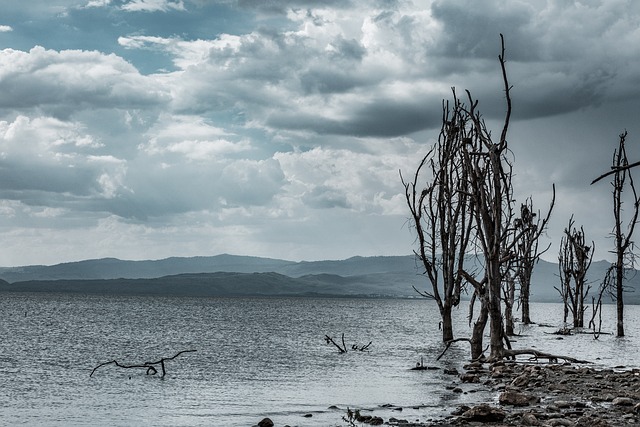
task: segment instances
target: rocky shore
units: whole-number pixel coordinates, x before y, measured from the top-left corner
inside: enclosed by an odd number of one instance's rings
[[[588,365],[502,362],[492,364],[474,362],[464,366],[464,371],[444,371],[453,378],[447,389],[456,393],[470,393],[486,390],[493,394],[495,398],[468,405],[462,405],[451,408],[451,414],[438,419],[420,420],[410,417],[402,418],[402,408],[382,406],[379,410],[351,411],[346,412],[337,407],[328,408],[342,415],[342,422],[336,421],[333,426],[354,426],[383,425],[403,427],[449,427],[494,426],[532,426],[553,427],[557,426],[580,427],[584,426],[595,427],[640,426],[640,369],[630,369],[621,366],[614,369],[598,369]],[[273,427],[273,422],[267,418],[258,423],[256,427]],[[316,425],[308,414],[309,419],[299,425]],[[388,416],[390,410],[397,412],[397,416]]]
[[[407,427],[450,426],[577,426],[601,427],[640,426],[640,369],[629,369],[623,368],[600,370],[587,366],[577,366],[570,364],[527,364],[499,362],[491,365],[475,362],[465,366],[463,373],[458,374],[458,382],[477,384],[495,391],[496,401],[489,403],[484,402],[473,406],[460,406],[444,419],[426,423],[400,419],[385,420],[385,424]]]

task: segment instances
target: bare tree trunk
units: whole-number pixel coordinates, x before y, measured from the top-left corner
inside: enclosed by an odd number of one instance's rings
[[[486,292],[482,291],[483,293],[477,298],[481,301],[479,315],[473,325],[472,331],[472,335],[470,343],[471,347],[471,358],[474,360],[481,358],[483,355],[483,337],[489,315],[489,310]]]
[[[618,253],[616,264],[616,302],[617,324],[617,336],[621,337],[625,336],[624,327],[624,311],[623,294],[624,286],[623,288],[624,270],[624,262],[622,254]]]
[[[634,255],[630,249],[633,245],[632,237],[637,223],[640,209],[640,199],[636,191],[630,168],[638,164],[629,164],[625,145],[628,132],[624,131],[619,137],[619,147],[614,152],[611,171],[602,175],[591,183],[592,184],[609,175],[613,175],[612,185],[614,222],[613,235],[615,243],[616,262],[614,266],[615,274],[615,292],[611,292],[616,297],[617,327],[617,337],[624,337],[624,304],[623,299],[625,267],[626,262],[633,264]],[[626,232],[622,229],[622,221],[623,203],[622,196],[627,180],[632,193],[633,205]]]
[[[441,314],[442,322],[442,333],[443,341],[447,342],[454,339],[453,327],[452,316],[452,306],[449,301],[445,301]]]
[[[509,276],[505,282],[504,296],[505,308],[505,333],[507,336],[511,336],[515,335],[514,330],[514,326],[513,307],[515,300],[515,281],[513,277]]]
[[[530,283],[525,284],[521,283],[521,296],[520,296],[522,316],[522,324],[528,325],[532,323],[530,315]]]

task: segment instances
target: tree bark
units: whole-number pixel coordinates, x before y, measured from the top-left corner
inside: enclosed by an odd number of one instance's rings
[[[617,337],[625,337],[624,326],[624,309],[623,294],[624,286],[623,288],[624,268],[624,261],[620,253],[618,256],[616,266],[616,301],[617,323]]]
[[[488,303],[486,300],[486,295],[479,297],[481,301],[479,315],[474,324],[472,330],[472,336],[470,341],[471,351],[471,358],[474,360],[481,358],[483,355],[483,337],[488,319],[489,310]]]

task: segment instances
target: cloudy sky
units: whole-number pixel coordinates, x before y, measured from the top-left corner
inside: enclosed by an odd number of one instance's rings
[[[541,209],[549,204],[553,182],[557,188],[557,202],[547,239],[552,245],[547,259],[556,260],[561,233],[571,214],[596,244],[598,259],[610,257],[612,220],[609,183],[590,186],[590,181],[608,168],[620,131],[629,130],[628,149],[633,161],[640,158],[640,2],[633,0],[249,0],[2,0],[0,7],[0,266],[47,264],[91,258],[147,259],[228,253],[300,260],[341,259],[356,255],[409,255],[414,247],[398,171],[410,175],[439,133],[442,99],[450,97],[450,88],[469,89],[480,101],[479,107],[497,135],[505,108],[498,60],[500,32],[505,35],[514,111],[509,142],[515,158],[516,197],[520,202],[529,195]]]

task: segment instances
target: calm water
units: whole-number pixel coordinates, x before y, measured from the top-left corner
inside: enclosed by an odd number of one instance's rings
[[[251,426],[267,415],[278,425],[345,425],[341,420],[344,410],[329,410],[329,406],[372,408],[389,403],[406,407],[403,412],[382,415],[423,421],[446,413],[449,406],[492,396],[474,392],[478,386],[464,385],[467,394],[453,394],[443,388],[454,380],[438,371],[409,371],[422,356],[427,364],[442,367],[460,367],[469,352],[466,343],[450,350],[440,363],[434,360],[441,350],[437,326],[439,320],[435,303],[424,300],[215,298],[106,297],[102,296],[2,294],[0,298],[0,425],[189,426]],[[526,347],[593,360],[600,366],[640,366],[639,306],[627,307],[627,338],[621,340],[605,334],[597,341],[586,335],[557,339],[552,328],[533,326],[523,330],[514,347]],[[122,363],[137,363],[167,357],[186,349],[197,349],[167,363],[167,377],[146,376],[142,369],[122,369],[110,365],[99,369],[91,379],[88,375],[97,364],[115,359]],[[341,354],[322,340],[326,333],[338,339],[344,331],[347,344],[373,342],[369,352]],[[532,307],[532,320],[560,326],[562,311],[559,304],[539,304]],[[606,306],[603,330],[614,331],[613,306]],[[464,309],[457,312],[457,334],[467,334]],[[309,412],[313,418],[303,418]]]

